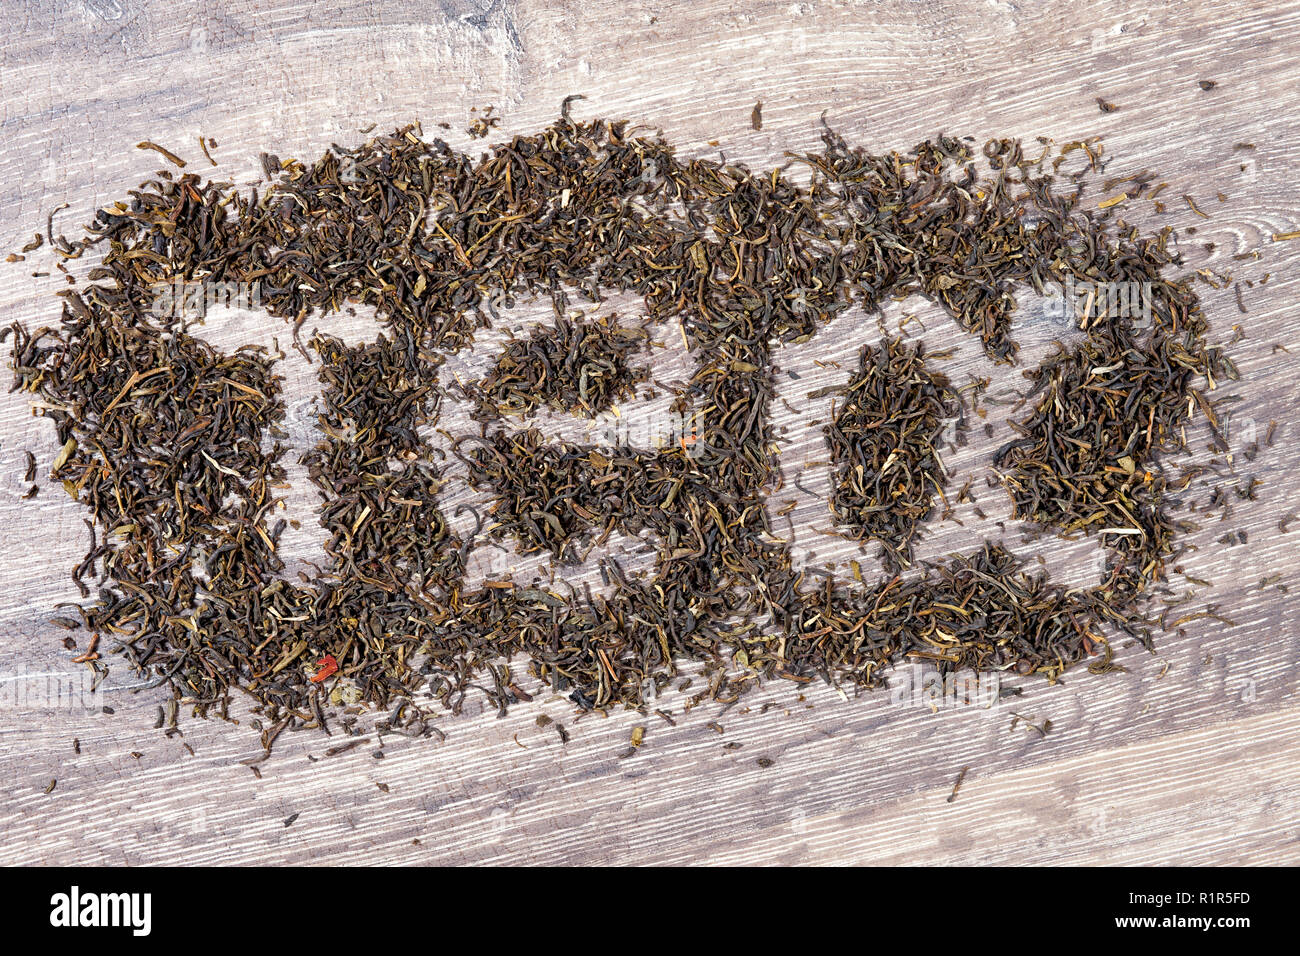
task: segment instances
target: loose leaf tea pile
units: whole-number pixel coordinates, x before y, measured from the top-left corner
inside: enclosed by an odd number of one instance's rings
[[[593,321],[573,320],[564,315],[557,315],[554,329],[540,329],[527,338],[513,340],[504,350],[491,373],[479,384],[482,395],[479,416],[488,422],[503,415],[527,415],[544,404],[560,410],[589,417],[610,408],[615,400],[632,394],[634,385],[645,378],[645,370],[632,365],[632,358],[645,334],[639,330],[619,328],[609,316]]]
[[[265,158],[274,180],[260,192],[166,171],[97,214],[84,241],[58,245],[64,255],[102,252],[84,287],[64,292],[61,322],[32,332],[15,325],[14,374],[65,443],[51,476],[92,512],[99,534],[73,576],[84,592],[82,660],[95,669],[117,654],[195,713],[225,713],[234,688],[252,696],[274,730],[324,725],[332,704],[368,702],[410,733],[423,731],[427,694],[456,711],[472,691],[502,708],[524,696],[519,667],[584,708],[642,704],[668,683],[682,661],[705,662],[709,695],[726,701],[764,677],[874,686],[894,661],[926,659],[946,671],[968,666],[1056,676],[1081,660],[1108,670],[1115,638],[1152,639],[1141,603],[1175,549],[1168,457],[1185,446],[1183,426],[1196,411],[1213,412],[1199,388],[1232,368],[1205,340],[1206,323],[1189,285],[1160,276],[1176,258],[1165,233],[1148,236],[1080,199],[1098,146],[1080,142],[1030,160],[1016,141],[991,140],[977,157],[968,142],[941,136],[902,153],[871,154],[827,130],[822,151],[792,159],[808,175],[678,156],[667,142],[614,121],[571,119],[566,106],[559,121],[533,136],[518,136],[475,159],[407,128],[327,153],[313,164]],[[771,415],[774,361],[851,308],[867,323],[882,302],[917,292],[935,301],[998,362],[1014,361],[1013,291],[1070,282],[1151,283],[1150,323],[1104,308],[1084,316],[1081,338],[1031,370],[1033,393],[997,463],[1017,518],[1063,533],[1098,535],[1109,555],[1092,586],[1067,591],[996,544],[872,583],[803,572],[774,528],[767,502],[781,482]],[[919,351],[894,342],[863,352],[826,439],[835,467],[834,515],[848,535],[880,539],[899,566],[946,478],[935,459],[938,430],[960,403]],[[262,308],[291,325],[294,348],[314,353],[322,386],[321,442],[303,459],[320,498],[329,565],[291,581],[277,552],[285,411],[267,342],[222,352],[189,334],[181,316],[156,313],[157,289],[176,283],[256,287]],[[502,425],[545,405],[590,414],[606,407],[642,376],[633,353],[647,330],[665,323],[686,342],[695,366],[674,407],[693,416],[692,436],[653,448],[567,444]],[[607,593],[466,580],[468,554],[502,540],[569,561],[615,530],[644,535],[658,547],[653,572],[639,577],[606,560]],[[439,366],[519,296],[551,297],[557,327],[510,343],[486,378],[468,389],[482,432],[454,438],[439,432]],[[437,499],[453,458],[497,501],[469,536],[455,534]],[[374,306],[383,326],[373,343],[354,348],[325,334],[299,341],[305,320],[359,305]],[[567,318],[573,304],[618,292],[644,300],[645,329]]]
[[[879,348],[863,347],[858,373],[834,422],[825,429],[836,471],[830,506],[839,523],[866,538],[875,538],[887,545],[884,554],[892,570],[900,568],[894,552],[908,552],[920,525],[932,512],[932,502],[945,479],[937,448],[945,421],[959,416],[960,398],[944,377],[927,370],[922,345],[911,347],[891,337]]]

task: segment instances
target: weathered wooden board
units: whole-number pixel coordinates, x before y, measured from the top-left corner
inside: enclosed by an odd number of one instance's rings
[[[1231,348],[1243,374],[1234,441],[1236,479],[1262,479],[1258,501],[1237,501],[1228,522],[1208,521],[1180,565],[1209,588],[1173,575],[1176,590],[1197,590],[1188,612],[1216,603],[1233,627],[1202,619],[1163,639],[1156,655],[1122,648],[1127,674],[1025,683],[1023,696],[988,707],[921,707],[880,693],[847,699],[828,686],[769,685],[724,714],[712,703],[684,712],[684,693],[663,700],[677,725],[630,712],[576,718],[567,700],[543,699],[510,712],[442,719],[446,740],[388,740],[324,758],[339,738],[283,738],[259,781],[240,761],[260,751],[251,730],[191,720],[182,741],[151,730],[159,692],[107,691],[112,716],[9,701],[0,712],[0,863],[461,863],[1090,862],[1293,863],[1300,861],[1300,640],[1294,598],[1300,579],[1280,519],[1294,507],[1297,379],[1297,316],[1299,244],[1270,238],[1300,228],[1295,158],[1300,127],[1300,6],[1288,3],[916,2],[493,2],[162,3],[158,0],[36,1],[6,6],[0,50],[0,250],[18,249],[60,203],[55,232],[67,232],[145,177],[159,158],[132,147],[155,139],[200,162],[197,135],[215,138],[219,177],[254,182],[259,151],[311,158],[333,143],[417,120],[462,148],[471,107],[497,106],[505,134],[544,126],[567,94],[585,94],[578,115],[622,116],[661,130],[687,154],[716,153],[764,168],[818,144],[821,114],[851,140],[879,150],[906,147],[936,133],[1069,139],[1103,134],[1114,177],[1150,168],[1168,182],[1166,216],[1144,204],[1130,216],[1145,227],[1196,228],[1181,239],[1189,268],[1231,272],[1242,293],[1202,285],[1205,307],[1223,340],[1239,322],[1247,335]],[[49,609],[78,596],[68,575],[88,541],[81,510],[53,486],[21,502],[24,448],[47,468],[56,451],[52,429],[12,393],[0,402],[0,678],[71,672]],[[876,327],[860,317],[841,319],[802,351],[777,358],[803,376],[778,417],[790,469],[822,456],[819,427],[830,407],[804,397],[845,374],[813,360],[848,362]],[[0,269],[0,322],[54,321],[60,276],[31,277],[49,266],[43,252]],[[989,520],[934,526],[925,554],[971,546],[1008,518],[1000,493],[975,484]],[[840,565],[858,551],[824,534],[825,504],[808,497],[794,514],[797,547]],[[1026,540],[1009,523],[1006,543],[1068,577],[1091,568],[1088,549]],[[920,302],[890,312],[917,311],[933,348],[960,342],[953,325]],[[993,375],[998,389],[1016,388],[1020,370],[995,370],[965,347],[951,373]],[[953,456],[954,471],[980,476],[1002,432]],[[1027,307],[1021,331],[1030,364],[1055,334]],[[1274,445],[1249,462],[1243,451],[1275,421]],[[636,756],[621,758],[633,726],[649,728]],[[1248,546],[1216,544],[1227,529],[1248,531]],[[567,725],[570,743],[535,719],[543,713]],[[288,390],[298,400],[309,382],[299,369]],[[749,126],[754,101],[763,101],[763,130]],[[961,768],[971,768],[955,800],[947,800]],[[1177,198],[1187,193],[1210,218],[1201,218]],[[370,332],[364,318],[345,326],[351,336]],[[1291,592],[1257,584],[1276,573]],[[1013,715],[1053,728],[1043,737]],[[1096,96],[1120,106],[1103,115]]]

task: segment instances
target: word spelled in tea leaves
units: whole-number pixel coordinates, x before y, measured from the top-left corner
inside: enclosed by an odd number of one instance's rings
[[[90,512],[97,535],[72,574],[81,590],[77,659],[98,671],[116,654],[188,712],[225,714],[235,689],[255,699],[266,747],[285,729],[322,727],[360,703],[384,711],[389,729],[425,734],[430,697],[456,712],[473,693],[501,708],[531,696],[520,670],[584,708],[647,704],[688,660],[705,664],[704,694],[728,701],[764,678],[874,686],[901,660],[1056,676],[1080,661],[1106,671],[1115,637],[1151,641],[1143,603],[1177,545],[1169,464],[1193,414],[1216,420],[1207,383],[1232,375],[1231,363],[1206,343],[1207,325],[1189,283],[1161,275],[1176,259],[1167,232],[1149,236],[1081,198],[1101,148],[1091,140],[1027,156],[1019,141],[934,139],[902,152],[872,153],[827,130],[821,151],[792,158],[807,175],[678,155],[667,141],[613,120],[576,121],[566,105],[555,124],[467,156],[411,127],[327,152],[313,163],[263,157],[272,182],[252,191],[187,172],[162,172],[97,213],[83,240],[56,242],[59,256],[101,255],[84,286],[62,292],[62,317],[34,330],[14,326],[13,376],[55,428],[62,448],[50,477]],[[1076,324],[1079,335],[1030,372],[1033,392],[996,461],[1017,518],[1063,534],[1096,536],[1109,558],[1092,585],[1066,590],[995,543],[871,583],[798,568],[767,506],[781,479],[773,426],[773,365],[782,350],[806,348],[832,319],[867,324],[884,301],[920,293],[952,315],[946,336],[975,335],[988,358],[1013,363],[1015,289],[1073,288],[1075,283],[1137,283],[1149,290],[1149,315],[1092,307]],[[960,398],[919,349],[891,340],[863,350],[825,434],[833,457],[833,513],[845,531],[882,544],[893,568],[911,565],[911,544],[943,485],[942,432],[964,418]],[[318,443],[303,456],[328,540],[325,566],[290,579],[279,555],[286,433],[276,350],[264,341],[222,352],[189,333],[184,314],[155,307],[160,292],[192,285],[250,290],[257,307],[287,323],[282,341],[316,360],[321,390]],[[692,364],[672,403],[693,425],[673,440],[646,444],[557,442],[529,420],[544,409],[589,417],[605,413],[646,379],[646,341],[660,328],[686,344]],[[466,576],[474,549],[506,546],[572,563],[617,531],[653,544],[654,568],[640,576],[603,561],[604,592]],[[511,339],[482,378],[444,388],[437,371],[495,320],[498,305],[528,295],[552,300],[556,324]],[[373,307],[382,326],[371,343],[345,344],[323,329],[304,343],[304,322],[357,306]],[[453,464],[492,499],[465,533],[443,513],[440,497]],[[439,428],[448,402],[470,402],[478,432],[452,436]],[[626,325],[599,305],[614,292],[643,301],[643,320]]]

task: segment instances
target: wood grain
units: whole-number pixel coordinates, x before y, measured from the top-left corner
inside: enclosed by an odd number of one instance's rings
[[[825,686],[768,685],[726,712],[675,692],[658,703],[677,723],[628,712],[577,717],[564,699],[439,721],[446,741],[391,739],[325,757],[341,740],[306,734],[281,742],[259,781],[241,761],[259,752],[251,729],[190,720],[182,741],[151,730],[159,692],[131,693],[115,670],[106,715],[10,704],[0,711],[0,863],[28,863],[1293,863],[1300,862],[1300,653],[1293,544],[1277,523],[1295,507],[1299,244],[1270,238],[1300,228],[1295,161],[1300,111],[1300,6],[1291,3],[911,2],[478,2],[165,3],[155,0],[38,1],[8,7],[0,54],[0,249],[18,249],[61,203],[54,230],[66,232],[146,177],[159,157],[133,148],[147,138],[184,153],[206,174],[196,136],[215,138],[219,177],[255,182],[260,150],[311,159],[331,144],[415,120],[462,148],[471,107],[497,106],[506,136],[549,123],[564,96],[581,92],[580,115],[622,116],[660,130],[686,154],[717,154],[765,169],[818,144],[822,115],[849,139],[876,149],[904,148],[934,134],[1071,138],[1103,134],[1113,177],[1150,169],[1169,183],[1164,217],[1145,204],[1128,217],[1146,228],[1178,227],[1189,269],[1231,272],[1249,313],[1240,313],[1233,288],[1199,287],[1218,338],[1240,323],[1246,335],[1230,351],[1242,370],[1237,435],[1275,438],[1252,462],[1234,438],[1235,476],[1263,480],[1257,501],[1237,500],[1229,521],[1207,520],[1179,564],[1207,587],[1173,575],[1175,591],[1195,590],[1188,612],[1217,604],[1232,626],[1199,619],[1164,637],[1155,656],[1122,648],[1127,674],[1022,682],[1023,694],[988,707],[920,707],[879,693],[855,697]],[[47,469],[56,452],[53,430],[12,393],[0,405],[0,676],[71,671],[49,608],[78,596],[67,573],[86,550],[85,514],[53,486],[22,502],[25,448]],[[776,359],[802,376],[778,419],[787,470],[819,458],[823,407],[804,396],[845,374],[813,361],[849,361],[869,332],[859,315]],[[60,279],[42,253],[0,269],[0,322],[53,323]],[[809,497],[794,512],[796,547],[817,563],[868,557],[825,535],[825,504]],[[927,554],[970,546],[1007,518],[1000,492],[975,485],[990,519],[932,527]],[[1064,576],[1088,573],[1089,550],[1026,540],[1010,523],[1006,543]],[[953,325],[922,302],[902,303],[886,314],[918,313],[932,349],[960,342]],[[952,360],[950,375],[994,375],[997,389],[1016,389],[1020,370],[992,370],[969,348]],[[1020,327],[1030,364],[1052,337],[1028,306]],[[979,476],[998,437],[954,455],[954,470]],[[320,327],[364,338],[370,326],[321,316]],[[1250,533],[1245,547],[1215,543],[1229,528]],[[647,727],[645,745],[624,759],[633,726]],[[570,743],[536,720],[543,713],[567,726]],[[748,123],[755,101],[763,101],[763,130]],[[971,768],[954,800],[947,800],[961,768]],[[1186,194],[1211,218],[1200,218],[1178,198]],[[1290,591],[1257,584],[1274,573]],[[287,389],[300,398],[311,376]],[[1098,95],[1120,108],[1101,114]]]

